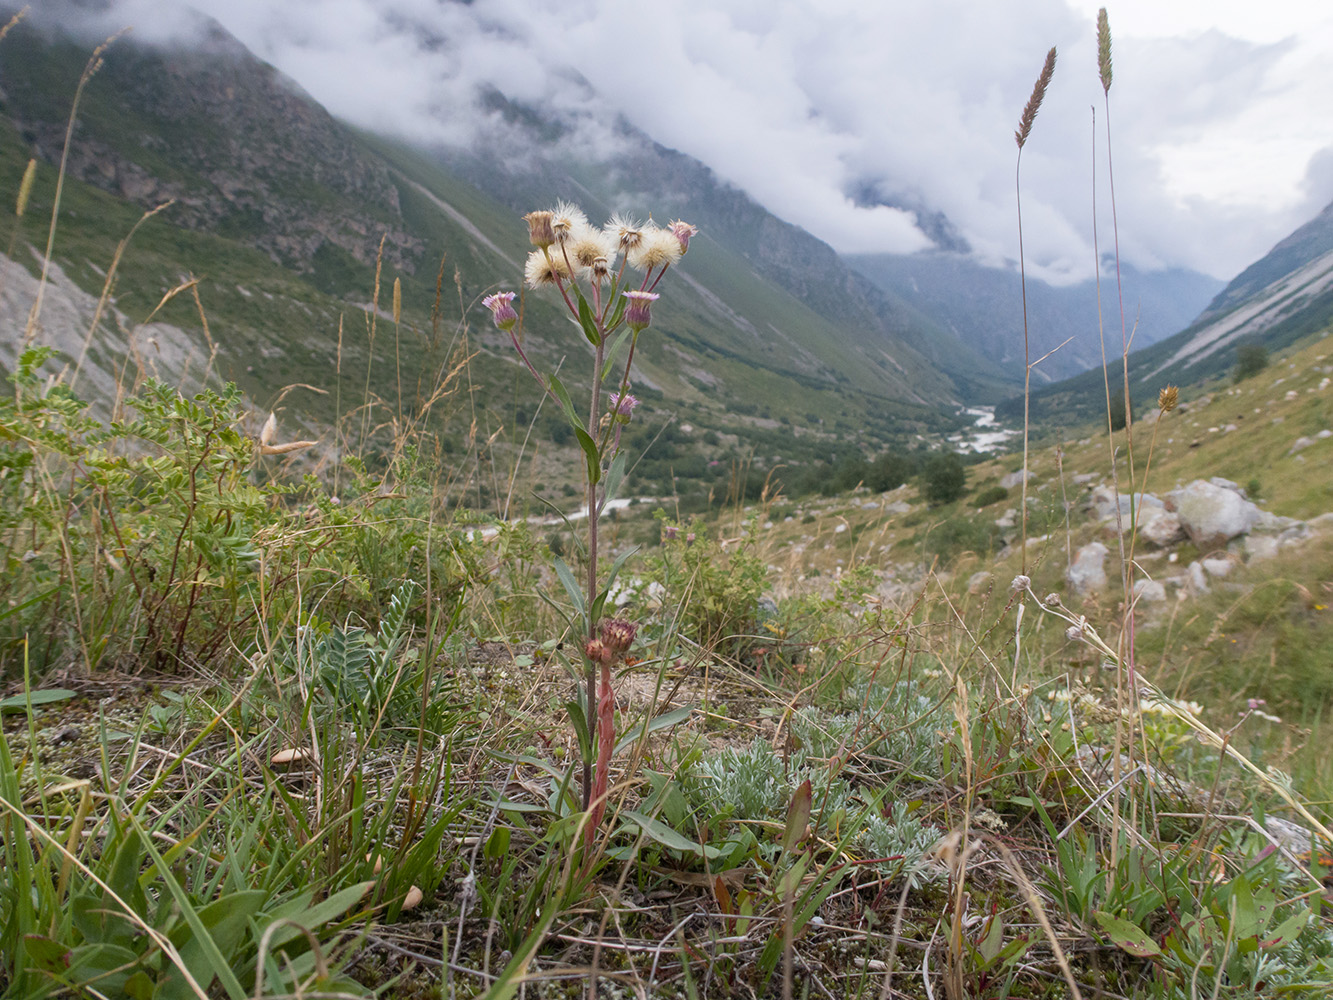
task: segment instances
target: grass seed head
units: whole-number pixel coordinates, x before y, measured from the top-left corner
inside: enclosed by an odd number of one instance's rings
[[[1016,143],[1021,151],[1027,140],[1053,75],[1057,56],[1057,49],[1053,46],[1048,53],[1042,70],[1036,82],[1032,93],[1022,113],[1019,126],[1015,133]]]
[[[1109,93],[1109,89],[1112,82],[1112,69],[1111,40],[1107,10],[1104,6],[1099,10],[1097,22],[1098,52],[1098,64],[1100,79],[1105,94]]]
[[[37,162],[34,158],[29,160],[20,184],[15,211],[16,217],[22,218],[31,194],[35,178]]]

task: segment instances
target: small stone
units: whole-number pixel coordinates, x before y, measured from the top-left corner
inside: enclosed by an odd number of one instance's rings
[[[291,747],[281,750],[272,755],[270,763],[275,767],[284,767],[303,766],[314,761],[314,755],[312,751],[302,748]]]
[[[1136,598],[1143,602],[1163,602],[1168,598],[1164,584],[1158,581],[1146,579],[1135,580],[1133,591]]]
[[[409,888],[401,906],[401,911],[405,912],[414,909],[422,902],[424,895],[421,889],[414,885]]]

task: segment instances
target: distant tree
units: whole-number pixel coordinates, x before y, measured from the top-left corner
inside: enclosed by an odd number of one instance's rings
[[[921,491],[927,502],[933,506],[952,502],[962,495],[966,486],[966,471],[960,456],[953,452],[944,452],[933,455],[923,463],[921,475]]]
[[[1123,430],[1126,424],[1126,415],[1125,398],[1123,390],[1118,390],[1110,397],[1110,426],[1113,431]],[[1131,401],[1130,419],[1133,418]]]
[[[1257,374],[1267,367],[1269,360],[1267,348],[1263,344],[1257,343],[1247,343],[1239,346],[1237,350],[1237,361],[1234,371],[1234,382],[1238,383]]]

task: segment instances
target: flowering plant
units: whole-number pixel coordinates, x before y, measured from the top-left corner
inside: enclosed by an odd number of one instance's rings
[[[534,249],[525,264],[525,284],[532,289],[554,289],[594,350],[588,418],[585,422],[556,373],[540,374],[525,352],[519,335],[520,317],[514,306],[516,292],[498,292],[483,299],[497,328],[508,333],[519,357],[544,390],[559,404],[584,454],[587,520],[587,575],[581,585],[564,561],[555,557],[555,569],[574,605],[582,642],[584,691],[568,705],[583,757],[583,806],[590,814],[585,833],[589,843],[604,812],[614,728],[611,665],[623,661],[636,632],[633,623],[602,619],[607,596],[624,557],[613,566],[603,587],[598,584],[598,526],[600,513],[624,481],[625,461],[620,451],[621,429],[631,421],[639,401],[629,393],[634,353],[640,334],[651,325],[651,304],[659,299],[658,287],[667,271],[685,254],[697,228],[680,220],[663,227],[616,215],[602,228],[593,227],[578,207],[562,203],[553,210],[534,211],[525,216]],[[603,408],[602,387],[626,347],[624,367]]]

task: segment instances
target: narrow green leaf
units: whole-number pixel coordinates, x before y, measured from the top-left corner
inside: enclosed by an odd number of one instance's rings
[[[620,332],[607,350],[604,364],[600,375],[603,380],[608,376],[620,351],[633,332],[629,327]],[[623,308],[619,311],[623,314]]]
[[[596,321],[591,309],[584,296],[577,285],[573,286],[577,298],[578,312],[578,319],[585,336],[593,346],[599,346],[602,341],[601,334],[597,327]]]
[[[0,700],[0,713],[7,714],[26,712],[29,705],[36,707],[69,700],[77,696],[77,692],[71,689],[50,689],[34,690],[16,695]]]
[[[1137,957],[1149,957],[1161,955],[1159,945],[1138,926],[1105,911],[1097,910],[1094,915],[1097,922],[1113,943],[1128,953]]]
[[[1304,909],[1281,923],[1278,927],[1266,934],[1261,942],[1261,948],[1270,949],[1280,948],[1292,942],[1303,930],[1311,915],[1311,910]]]
[[[782,842],[783,850],[789,852],[795,850],[804,838],[812,807],[812,785],[808,778],[794,792],[788,807]]]
[[[613,458],[606,475],[602,501],[604,505],[617,498],[625,476],[626,457],[624,453],[620,453]]]
[[[583,430],[586,434],[586,428],[577,413],[567,390],[555,374],[550,374],[548,378],[548,387],[560,403],[568,421],[577,430]]]
[[[596,485],[601,477],[600,456],[597,445],[591,436],[583,428],[575,427],[575,434],[585,454],[587,465],[588,478],[591,484]]]
[[[684,836],[660,821],[633,810],[621,811],[620,818],[638,827],[650,839],[670,849],[714,859],[721,854],[720,850],[710,845],[702,846]]]
[[[571,569],[559,556],[553,557],[553,563],[557,576],[565,589],[579,615],[586,617],[586,599]]]
[[[686,705],[658,716],[647,722],[645,726],[637,728],[623,736],[615,745],[614,752],[618,753],[644,736],[676,725],[688,720],[694,709],[694,705]]]

